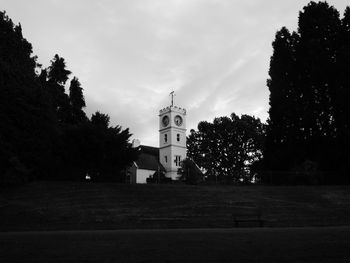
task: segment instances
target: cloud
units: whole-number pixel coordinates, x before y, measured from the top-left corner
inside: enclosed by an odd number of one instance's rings
[[[140,138],[142,143],[157,146],[158,142],[158,111],[170,103],[169,92],[176,90],[175,103],[188,110],[188,130],[196,127],[199,121],[206,120],[211,121],[215,117],[229,115],[233,112],[237,114],[252,114],[266,121],[268,108],[268,92],[265,81],[268,77],[269,59],[272,54],[271,44],[274,38],[275,32],[284,25],[294,31],[297,27],[298,12],[310,1],[302,0],[270,1],[256,0],[247,1],[235,0],[104,0],[96,1],[74,0],[46,0],[24,1],[3,0],[2,6],[13,20],[22,24],[24,35],[33,45],[35,54],[39,56],[39,62],[47,66],[56,52],[67,60],[67,66],[80,80],[84,89],[89,115],[98,110],[109,114],[113,125],[121,125],[125,128],[129,127],[135,138]],[[347,3],[346,0],[329,1],[342,13]]]

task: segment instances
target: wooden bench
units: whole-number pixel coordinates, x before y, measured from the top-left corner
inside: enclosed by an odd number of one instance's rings
[[[239,223],[259,223],[257,224],[261,227],[263,227],[264,223],[264,221],[262,218],[262,214],[260,210],[248,210],[244,211],[239,211],[232,213],[233,220],[235,224],[235,228],[239,226]]]

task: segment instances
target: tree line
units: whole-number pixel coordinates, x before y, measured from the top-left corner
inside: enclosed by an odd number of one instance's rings
[[[193,184],[202,179],[198,167],[205,172],[205,180],[226,183],[241,183],[260,182],[270,184],[314,184],[349,183],[348,166],[350,162],[350,73],[350,7],[346,8],[342,18],[337,10],[326,2],[311,2],[300,11],[297,31],[291,32],[284,27],[278,31],[272,44],[273,48],[267,85],[270,92],[269,105],[269,117],[266,124],[253,116],[232,113],[230,117],[218,117],[211,122],[203,121],[198,124],[197,130],[191,130],[187,140],[188,156],[190,161],[184,161],[180,171],[181,179]],[[14,25],[4,11],[0,13],[0,183],[8,183],[33,179],[84,179],[87,174],[94,180],[123,180],[123,172],[130,163],[137,158],[137,151],[131,148],[129,141],[130,135],[128,128],[124,130],[119,126],[110,126],[108,115],[97,112],[88,118],[84,112],[85,104],[82,87],[77,77],[69,78],[71,73],[66,67],[65,60],[58,55],[54,56],[49,67],[45,69],[37,62],[37,57],[32,55],[32,46],[22,35],[21,25]],[[64,91],[69,82],[68,92]]]
[[[49,67],[45,69],[37,61],[37,57],[32,54],[32,45],[23,37],[21,25],[15,25],[5,12],[0,12],[0,176],[0,184],[15,184],[35,179],[58,179],[83,180],[88,173],[92,180],[123,180],[123,172],[130,163],[137,158],[137,152],[130,146],[129,139],[131,135],[128,129],[123,129],[119,126],[111,126],[109,115],[97,112],[88,118],[84,112],[85,104],[83,89],[77,77],[70,78],[71,72],[67,69],[65,59],[56,54],[52,59]],[[70,79],[68,91],[66,93],[66,85]]]

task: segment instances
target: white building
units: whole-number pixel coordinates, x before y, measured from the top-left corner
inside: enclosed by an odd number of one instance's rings
[[[173,180],[177,180],[178,176],[177,172],[180,167],[181,163],[186,157],[186,110],[173,105],[173,101],[171,105],[159,111],[159,148],[147,146],[142,146],[138,140],[133,141],[133,147],[139,147],[140,153],[138,160],[133,163],[129,170],[130,178],[130,183],[146,183],[146,179],[152,175],[157,171],[161,171],[165,173],[165,176]]]

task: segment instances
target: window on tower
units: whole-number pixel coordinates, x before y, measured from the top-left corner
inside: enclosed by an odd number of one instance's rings
[[[175,155],[175,159],[174,162],[176,166],[180,166],[181,162],[181,156],[179,155]]]
[[[164,142],[167,143],[167,134],[165,134],[164,137]]]
[[[167,156],[163,156],[165,157],[165,161],[167,164]]]
[[[177,134],[177,141],[180,142],[180,134]]]

